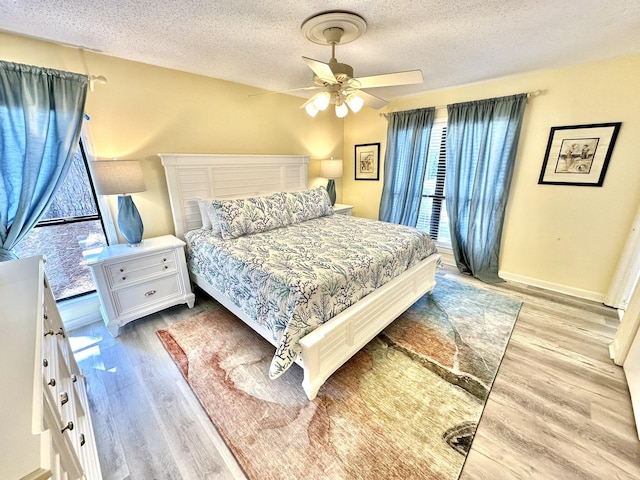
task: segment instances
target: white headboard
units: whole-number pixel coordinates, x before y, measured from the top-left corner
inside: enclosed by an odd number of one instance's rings
[[[182,239],[187,231],[201,227],[201,219],[197,202],[197,198],[221,198],[245,195],[250,196],[265,192],[302,190],[307,187],[309,157],[298,155],[241,155],[201,154],[158,154],[164,166],[176,236]]]

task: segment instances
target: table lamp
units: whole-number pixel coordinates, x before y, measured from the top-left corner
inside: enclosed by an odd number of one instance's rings
[[[97,194],[106,195],[118,195],[118,215],[117,222],[120,231],[130,246],[137,246],[142,243],[143,225],[140,215],[130,195],[134,193],[146,191],[145,184],[140,163],[136,160],[99,160],[90,163]]]
[[[332,205],[335,205],[336,199],[336,192],[334,178],[341,178],[343,174],[343,167],[342,160],[330,158],[332,159],[325,159],[321,161],[320,172],[320,176],[329,179],[326,188],[329,195]]]

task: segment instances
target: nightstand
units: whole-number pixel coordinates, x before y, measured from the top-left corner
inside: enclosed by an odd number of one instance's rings
[[[144,240],[142,245],[134,247],[123,244],[109,246],[83,252],[83,256],[92,273],[100,301],[100,309],[107,328],[114,337],[118,335],[119,328],[134,320],[177,304],[185,303],[192,309],[196,297],[192,292],[187,269],[184,249],[185,243],[173,236],[168,235]]]
[[[353,205],[339,204],[336,203],[333,207],[334,213],[339,214],[350,216],[352,215]]]

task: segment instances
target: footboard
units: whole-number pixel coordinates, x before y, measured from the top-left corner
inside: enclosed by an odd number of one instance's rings
[[[433,290],[435,283],[435,276],[439,255],[432,255],[365,297],[300,340],[302,350],[300,363],[304,371],[303,388],[309,399],[315,398],[320,387],[332,374],[387,326],[427,292]]]
[[[430,256],[368,295],[300,340],[302,351],[296,362],[303,368],[304,376],[302,387],[310,400],[315,398],[319,389],[332,374],[422,296],[433,289],[435,285],[435,276],[439,255],[435,254]],[[228,297],[205,281],[202,277],[192,274],[192,278],[196,284],[271,343],[275,345],[270,332],[254,321],[232,302]]]

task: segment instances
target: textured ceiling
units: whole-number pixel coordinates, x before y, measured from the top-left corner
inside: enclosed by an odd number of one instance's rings
[[[211,0],[111,0],[100,2],[81,0],[0,0],[0,30],[98,51],[108,55],[203,75],[276,91],[309,86],[313,75],[300,57],[305,56],[328,62],[331,47],[313,44],[300,33],[301,22],[312,15],[329,10],[347,10],[360,14],[367,21],[368,29],[357,41],[337,47],[337,60],[354,66],[356,77],[416,69],[422,69],[424,84],[371,90],[376,95],[387,99],[499,77],[640,53],[640,0],[449,0],[319,1],[282,0],[268,2],[256,0],[217,1]],[[98,76],[106,72],[89,72]]]

